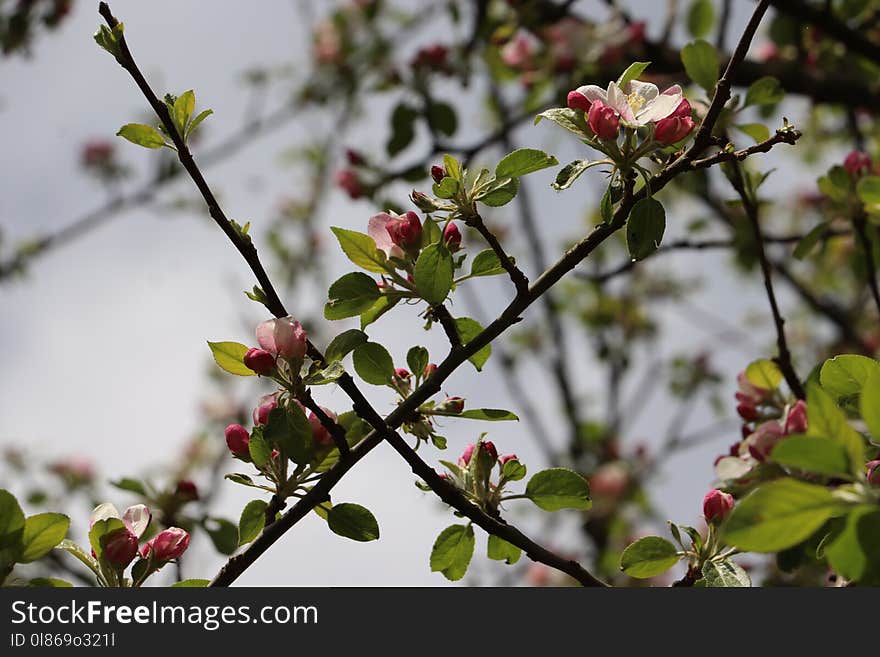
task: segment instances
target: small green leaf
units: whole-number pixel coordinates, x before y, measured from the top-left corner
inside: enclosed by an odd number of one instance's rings
[[[121,519],[117,518],[108,518],[108,519],[96,521],[91,527],[88,536],[90,545],[97,558],[101,558],[107,537],[119,531],[127,531]]]
[[[771,76],[766,76],[757,80],[750,85],[746,95],[745,106],[758,105],[758,106],[776,104],[784,99],[784,92],[780,85],[779,80]]]
[[[809,254],[825,233],[829,227],[829,222],[821,222],[812,228],[798,243],[794,250],[793,255],[795,259],[801,260]]]
[[[866,176],[859,180],[856,189],[857,195],[862,202],[870,209],[880,208],[880,177],[876,176]]]
[[[22,540],[25,529],[25,517],[15,497],[9,491],[0,489],[0,567],[16,562],[20,556],[23,548]]]
[[[815,436],[827,437],[841,444],[848,454],[850,466],[849,471],[857,477],[863,476],[865,459],[864,450],[864,441],[861,435],[850,426],[847,417],[837,405],[831,396],[815,383],[808,383],[807,388],[807,415],[808,423],[807,434]]]
[[[736,505],[723,526],[723,538],[727,543],[744,551],[765,552],[776,552],[795,545],[808,538],[830,518],[845,512],[846,507],[834,497],[831,491],[824,487],[788,478],[783,478],[759,486]]]
[[[699,39],[686,45],[681,52],[681,59],[688,77],[711,94],[718,79],[720,66],[719,56],[717,50],[705,40]]]
[[[213,109],[206,109],[198,114],[192,121],[186,129],[185,132],[185,139],[188,139],[189,137],[195,130],[200,124],[203,121],[209,116],[213,114]]]
[[[463,345],[467,344],[483,331],[482,326],[475,320],[465,317],[461,317],[455,319],[455,324]],[[468,359],[478,371],[482,371],[483,367],[491,355],[491,344],[487,344]]]
[[[417,292],[432,306],[442,303],[446,298],[452,286],[454,275],[454,264],[452,255],[448,248],[442,243],[435,243],[423,249],[415,264],[413,275]]]
[[[721,560],[714,560],[705,562],[702,567],[702,573],[708,587],[751,587],[751,581],[747,572],[741,567],[729,559],[723,559]]]
[[[563,468],[550,468],[539,472],[532,476],[526,487],[525,495],[538,507],[547,511],[555,511],[568,508],[584,510],[591,508],[590,490],[588,482],[576,472]]]
[[[632,80],[637,80],[650,64],[650,62],[635,62],[630,65],[626,69],[617,80],[617,86],[622,87]]]
[[[56,513],[42,513],[26,518],[22,539],[23,551],[19,559],[20,563],[28,563],[36,560],[46,555],[64,539],[69,528],[70,521],[67,516]]]
[[[859,355],[840,355],[825,361],[821,368],[819,378],[821,385],[825,390],[839,401],[846,398],[853,398],[859,395],[869,375],[875,372],[880,372],[880,365],[872,359]]]
[[[336,320],[359,315],[370,309],[378,298],[382,296],[375,280],[368,275],[360,272],[352,272],[341,277],[330,286],[328,293],[330,301],[325,305],[324,312],[325,319]]]
[[[149,493],[148,492],[144,483],[137,479],[125,477],[118,480],[109,482],[111,485],[121,490],[132,492],[138,495],[145,496]]]
[[[255,373],[244,365],[243,360],[244,356],[248,350],[248,347],[242,344],[234,342],[209,342],[208,343],[216,363],[225,371],[232,374],[242,376],[254,376]]]
[[[769,139],[770,137],[770,130],[766,125],[759,123],[752,123],[748,124],[744,124],[736,125],[733,127],[751,138],[757,143],[760,143]]]
[[[601,160],[592,162],[588,159],[580,159],[572,162],[560,169],[555,180],[551,185],[555,189],[559,191],[569,188],[581,174],[593,166],[602,164]]]
[[[458,192],[460,185],[458,181],[448,176],[446,176],[438,183],[433,184],[432,189],[435,196],[442,199],[449,199],[454,197]]]
[[[238,536],[238,528],[236,524],[224,518],[218,517],[206,518],[201,524],[208,534],[214,546],[221,554],[230,555],[234,553],[238,547],[239,543]]]
[[[475,541],[472,525],[453,525],[443,530],[437,538],[433,546],[430,558],[431,572],[441,571],[447,579],[453,581],[460,580],[466,572],[474,551]]]
[[[867,378],[863,386],[860,398],[860,413],[868,428],[875,443],[880,442],[880,372],[872,372]]]
[[[399,103],[393,110],[391,116],[391,133],[386,145],[386,149],[389,156],[393,157],[405,149],[413,140],[415,136],[415,123],[419,116],[419,112],[415,109],[403,103]]]
[[[456,415],[456,417],[467,419],[473,419],[489,421],[519,421],[518,416],[508,410],[498,409],[483,408],[479,409],[472,409],[466,410]]]
[[[860,506],[847,515],[845,527],[825,549],[825,555],[834,570],[848,580],[867,586],[880,586],[880,510],[875,506]]]
[[[195,96],[193,90],[188,90],[179,96],[175,101],[173,107],[173,116],[175,124],[182,138],[185,134],[185,129],[194,110],[195,102]]]
[[[511,178],[517,178],[558,164],[557,158],[542,151],[536,149],[522,148],[514,151],[503,158],[496,167],[495,173],[496,179]]]
[[[368,340],[367,335],[361,331],[356,329],[351,329],[342,332],[334,338],[328,346],[325,352],[325,360],[328,364],[340,361],[358,346],[364,343]]]
[[[591,137],[593,134],[588,125],[584,117],[584,112],[568,108],[553,108],[544,111],[535,117],[534,124],[537,125],[543,119],[547,119],[559,126],[580,137]]]
[[[27,586],[34,588],[72,588],[74,584],[58,578],[44,578],[40,577],[29,580]]]
[[[372,513],[362,506],[351,503],[341,503],[333,506],[326,515],[329,528],[338,535],[357,541],[366,542],[378,539],[380,535],[378,523]]]
[[[519,178],[503,178],[501,179],[496,179],[495,183],[489,186],[486,191],[477,196],[475,200],[477,200],[490,207],[500,207],[505,205],[515,198],[519,188]]]
[[[520,559],[522,552],[520,548],[502,539],[495,535],[490,535],[488,539],[487,555],[489,559],[501,561],[505,561],[509,565],[513,565]]]
[[[346,255],[353,263],[366,270],[377,273],[387,273],[386,257],[384,253],[377,248],[373,239],[368,235],[357,232],[336,227],[330,227],[339,242],[340,246]]]
[[[527,471],[526,466],[517,459],[508,459],[502,467],[502,476],[509,481],[519,481],[525,478]]]
[[[245,506],[241,514],[238,528],[239,546],[249,543],[259,536],[265,525],[265,515],[268,504],[265,501],[257,499],[250,502]]]
[[[251,459],[256,467],[261,468],[265,466],[271,458],[271,453],[272,449],[267,441],[263,436],[256,432],[252,432],[248,446]]]
[[[712,28],[715,18],[715,10],[711,0],[693,0],[688,11],[687,18],[687,22],[688,30],[694,38],[702,38],[708,35]]]
[[[834,475],[847,477],[849,472],[849,459],[845,448],[838,442],[825,437],[792,435],[779,442],[774,448],[771,455],[772,460],[784,466],[824,475]]]
[[[353,353],[353,362],[356,373],[366,382],[375,385],[388,385],[394,374],[393,360],[387,350],[379,343],[367,342],[357,347]]]
[[[451,136],[456,132],[458,124],[457,116],[453,107],[447,103],[443,102],[432,102],[428,108],[427,118],[430,126],[435,130],[447,136]]]
[[[664,209],[660,202],[652,198],[645,198],[637,202],[633,207],[627,221],[626,232],[627,244],[630,256],[634,260],[640,260],[652,254],[659,248],[665,229],[666,222]]]
[[[453,156],[449,154],[444,154],[443,159],[445,169],[447,175],[460,183],[463,179],[463,172],[462,167],[458,160]]]
[[[491,249],[486,249],[477,254],[472,261],[470,276],[474,277],[499,275],[506,273],[497,254]]]
[[[210,584],[210,580],[206,579],[186,579],[175,583],[170,586],[173,588],[199,588],[208,587]]]
[[[416,376],[421,376],[423,373],[429,362],[429,353],[427,349],[421,346],[413,346],[407,353],[407,364],[411,372]]]
[[[116,134],[137,145],[152,149],[160,148],[166,145],[164,138],[156,129],[150,126],[141,124],[126,124],[120,128]]]
[[[648,536],[635,541],[624,550],[620,558],[620,569],[632,578],[643,579],[654,577],[667,571],[679,561],[680,557],[675,545],[665,539],[655,536]]]
[[[370,309],[361,314],[360,321],[360,326],[362,330],[379,319],[383,315],[395,307],[400,300],[399,298],[391,299],[386,296],[381,296]]]
[[[760,388],[771,391],[777,389],[783,379],[782,373],[778,366],[773,361],[766,359],[761,359],[752,362],[747,367],[745,371],[745,377],[751,384]]]

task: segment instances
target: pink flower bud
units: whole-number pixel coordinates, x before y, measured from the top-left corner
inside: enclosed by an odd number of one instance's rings
[[[585,95],[576,90],[571,90],[567,96],[567,106],[572,109],[581,110],[588,113],[591,107],[591,103]]]
[[[278,404],[276,394],[273,393],[262,397],[258,405],[254,410],[252,415],[254,424],[258,426],[265,426],[268,422],[271,411],[276,408]]]
[[[269,352],[263,349],[251,348],[246,353],[243,359],[244,365],[258,374],[263,375],[269,375],[275,370],[275,357]]]
[[[460,457],[457,464],[461,467],[467,467],[470,462],[472,456],[475,448],[475,444],[468,444],[465,448]]]
[[[249,441],[250,437],[248,431],[242,426],[238,424],[233,424],[226,427],[225,432],[226,443],[231,453],[236,456],[249,456]]]
[[[445,167],[437,165],[433,165],[430,170],[431,176],[435,183],[440,183],[447,175]]]
[[[858,177],[861,173],[866,172],[870,169],[872,162],[868,154],[861,151],[854,150],[849,153],[844,160],[843,165],[844,169],[853,177]]]
[[[118,567],[125,567],[133,560],[137,553],[138,549],[138,537],[126,528],[118,528],[101,537],[102,549],[102,555],[105,560],[111,564]]]
[[[154,561],[164,562],[169,561],[179,558],[186,550],[190,542],[190,534],[184,530],[177,527],[171,527],[161,532],[148,542],[144,547],[141,555],[145,558],[151,557]]]
[[[866,465],[866,469],[867,479],[870,484],[880,486],[880,459],[869,461]]]
[[[398,379],[403,380],[408,380],[412,376],[410,372],[404,368],[395,368],[395,375]]]
[[[434,363],[430,363],[424,368],[423,378],[427,378],[432,375],[437,369],[437,365]]]
[[[175,497],[182,501],[195,501],[199,499],[199,493],[196,484],[190,480],[181,480],[177,482],[175,489]]]
[[[690,134],[695,126],[691,113],[691,107],[687,99],[682,99],[677,108],[667,117],[656,122],[654,139],[664,145],[670,145],[680,141]]]
[[[311,425],[315,442],[321,445],[328,446],[334,444],[333,437],[317,416],[310,412],[308,418]],[[325,407],[321,406],[321,410],[334,422],[338,419],[336,413]]]
[[[590,127],[597,136],[603,140],[613,140],[617,138],[619,131],[619,118],[617,112],[611,107],[607,105],[600,100],[596,100],[591,106],[588,115],[588,122]]]
[[[502,466],[506,464],[509,461],[514,460],[518,460],[518,458],[516,454],[507,454],[509,455],[504,455],[499,458],[499,461]]]
[[[451,222],[444,228],[443,237],[444,242],[451,252],[456,252],[461,246],[462,236],[458,228],[455,223]]]
[[[740,403],[736,409],[738,413],[742,419],[748,422],[756,420],[758,416],[757,410],[754,406],[747,403]]]
[[[409,211],[399,217],[390,219],[386,225],[386,229],[391,238],[392,242],[403,249],[407,250],[420,247],[421,242],[422,226],[418,216],[415,212]]]
[[[345,191],[351,199],[357,199],[364,196],[364,189],[356,173],[350,169],[345,169],[336,172],[335,177],[335,181],[336,185]]]
[[[269,320],[258,325],[256,332],[257,341],[262,349],[287,359],[297,361],[303,359],[307,350],[307,335],[301,324],[290,316],[282,318]]]
[[[417,190],[413,190],[410,195],[410,198],[416,207],[423,212],[427,213],[436,211],[438,206],[436,204],[432,199],[422,192]]]
[[[785,423],[785,434],[800,433],[804,433],[807,429],[807,409],[806,404],[803,400],[799,400],[789,409]]]
[[[481,447],[483,451],[490,455],[493,461],[497,460],[498,456],[497,449],[491,441],[485,441],[481,443]]]
[[[458,414],[462,412],[465,404],[465,399],[455,396],[453,397],[448,397],[437,406],[442,411],[454,414]]]
[[[759,461],[764,462],[770,455],[774,447],[785,435],[783,427],[776,421],[768,421],[760,425],[748,439],[748,450],[752,457]]]
[[[711,489],[705,496],[703,502],[703,511],[706,521],[710,523],[719,522],[725,518],[733,508],[735,503],[733,496],[716,489]]]

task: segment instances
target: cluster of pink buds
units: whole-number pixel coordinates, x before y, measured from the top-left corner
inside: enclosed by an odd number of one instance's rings
[[[461,454],[456,464],[444,463],[449,471],[439,476],[458,488],[476,504],[490,513],[496,513],[503,499],[504,486],[509,482],[522,480],[525,476],[526,468],[519,461],[515,453],[499,456],[496,446],[490,441],[480,440],[476,443],[467,445]],[[497,465],[499,472],[497,481],[492,481],[492,474]]]
[[[703,512],[706,522],[710,524],[716,524],[721,522],[732,510],[735,504],[733,496],[717,489],[712,489],[704,496],[703,505]]]
[[[863,151],[853,150],[845,158],[843,162],[843,166],[853,179],[857,179],[862,175],[869,172],[872,167],[872,161],[869,155]]]

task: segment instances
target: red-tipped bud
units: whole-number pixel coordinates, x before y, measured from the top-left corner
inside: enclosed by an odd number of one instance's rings
[[[412,376],[410,372],[404,368],[395,368],[395,375],[397,379],[404,380],[408,380]]]
[[[189,501],[195,501],[199,499],[199,493],[196,484],[190,480],[181,480],[177,482],[175,489],[175,497],[179,500],[188,502]]]
[[[415,206],[424,213],[428,213],[436,211],[439,207],[435,201],[421,191],[413,190],[410,195],[410,198]]]
[[[151,557],[154,561],[164,562],[173,560],[179,558],[186,550],[190,541],[190,537],[189,533],[182,529],[176,527],[172,527],[161,532],[148,542],[143,548],[142,555],[145,558]]]
[[[425,379],[432,375],[437,369],[437,365],[434,363],[430,363],[425,367],[423,375]]]
[[[238,424],[233,424],[226,427],[225,432],[226,443],[232,455],[245,457],[249,455],[249,441],[250,437],[248,431],[242,426]]]
[[[418,216],[415,212],[409,211],[399,217],[390,219],[386,224],[386,229],[393,243],[398,246],[406,250],[410,249],[417,248],[421,245],[422,226]]]
[[[454,414],[459,414],[463,411],[465,403],[465,399],[455,396],[453,397],[448,397],[438,405],[438,409],[442,411]]]
[[[844,160],[843,165],[844,169],[853,177],[858,177],[861,173],[866,172],[870,169],[872,163],[870,158],[867,153],[854,150],[848,154]]]
[[[716,489],[711,489],[705,496],[703,502],[703,511],[705,519],[708,523],[719,522],[725,518],[733,508],[735,503],[733,496]]]
[[[597,136],[603,140],[613,140],[617,138],[619,131],[619,118],[617,112],[611,107],[599,100],[592,104],[588,113],[588,122],[590,127]]]
[[[458,461],[459,466],[463,467],[467,467],[472,457],[475,448],[475,444],[468,444],[465,448],[460,457]]]
[[[497,449],[491,441],[485,441],[481,443],[481,447],[484,452],[490,455],[493,461],[497,460],[498,456]]]
[[[443,240],[449,250],[453,252],[457,251],[461,247],[462,236],[460,231],[456,224],[451,221],[445,228],[443,234]]]
[[[576,90],[571,90],[567,96],[567,106],[572,109],[581,110],[585,112],[589,112],[591,105],[591,103],[584,94],[581,93]]]
[[[654,139],[664,145],[670,145],[679,142],[692,132],[695,126],[691,113],[691,107],[687,99],[682,99],[677,107],[672,114],[667,117],[656,122]]]
[[[265,426],[268,422],[271,411],[275,409],[278,404],[276,394],[270,394],[262,397],[259,404],[254,410],[252,415],[254,424],[257,426]]]
[[[867,479],[870,484],[880,486],[880,459],[869,461],[866,465],[866,471]]]
[[[777,421],[768,421],[760,425],[748,439],[748,450],[752,457],[761,462],[765,461],[770,455],[776,444],[785,436],[783,427]]]
[[[799,400],[789,409],[785,423],[785,434],[802,433],[806,432],[808,424],[807,421],[807,408],[806,404],[803,400]]]
[[[334,444],[333,438],[328,430],[321,422],[319,418],[315,414],[310,412],[308,418],[312,427],[313,437],[316,443],[320,445],[328,446]],[[321,406],[321,409],[327,417],[335,422],[337,419],[337,414],[325,407]]]
[[[126,528],[119,528],[108,533],[101,538],[103,558],[112,565],[123,568],[129,564],[137,554],[138,550],[138,537]]]
[[[509,455],[504,455],[499,458],[499,461],[502,466],[506,464],[509,461],[514,460],[518,460],[518,458],[516,454],[507,454]]]
[[[244,365],[258,374],[263,375],[269,375],[275,370],[275,357],[269,352],[263,349],[251,348],[246,353],[243,359]]]
[[[435,183],[440,183],[447,175],[445,167],[437,165],[433,165],[430,170],[431,176]]]
[[[738,413],[742,419],[748,422],[753,421],[757,419],[758,415],[757,409],[753,406],[747,403],[740,403],[736,409]]]

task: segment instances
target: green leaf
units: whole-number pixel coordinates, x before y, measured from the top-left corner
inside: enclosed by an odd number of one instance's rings
[[[558,164],[557,158],[542,151],[536,149],[522,148],[514,151],[503,158],[496,167],[495,173],[496,179],[509,178],[517,178]]]
[[[448,248],[442,243],[435,243],[422,250],[415,264],[413,275],[417,292],[432,306],[442,303],[446,298],[452,286],[454,274],[454,264],[452,255]]]
[[[719,56],[716,49],[705,40],[699,39],[688,44],[681,50],[681,59],[688,77],[711,94],[718,79],[720,66]]]
[[[829,222],[821,222],[812,228],[798,243],[794,250],[793,254],[794,258],[800,260],[806,257],[820,240],[829,226]]]
[[[481,408],[479,409],[472,409],[466,410],[456,415],[456,417],[467,419],[473,419],[489,421],[519,421],[518,416],[508,410],[499,409]]]
[[[743,124],[732,126],[753,139],[757,144],[770,139],[770,130],[766,125],[759,123],[752,123],[748,124]]]
[[[825,555],[834,570],[848,580],[867,586],[880,586],[880,510],[875,506],[860,506],[848,514],[844,528],[834,540],[825,549]]]
[[[325,352],[325,360],[328,364],[340,361],[358,346],[364,343],[368,340],[367,335],[361,331],[356,329],[351,329],[343,332],[336,336],[328,346]]]
[[[543,118],[548,120],[580,137],[591,137],[593,134],[588,125],[584,117],[584,112],[568,108],[552,108],[544,111],[535,117],[534,124],[537,125]]]
[[[869,375],[875,372],[880,372],[880,365],[872,359],[859,355],[840,355],[825,361],[820,370],[819,380],[823,388],[839,401],[846,398],[853,398],[859,395]]]
[[[851,178],[848,172],[840,165],[835,165],[829,170],[827,174],[819,178],[817,182],[820,191],[834,201],[846,201],[850,195],[851,191]]]
[[[368,271],[379,273],[387,273],[386,258],[384,253],[377,248],[375,242],[369,235],[336,227],[331,227],[342,249],[351,262]]]
[[[173,588],[199,588],[208,587],[210,584],[210,580],[206,579],[186,579],[175,583],[170,586]]]
[[[110,481],[110,485],[111,485],[121,490],[132,492],[138,495],[145,496],[149,494],[144,483],[137,479],[125,477],[115,481]]]
[[[551,185],[555,189],[559,191],[569,188],[579,176],[592,166],[602,164],[601,160],[591,162],[589,159],[580,159],[572,162],[560,169],[555,180]]]
[[[442,199],[449,199],[454,197],[457,193],[460,187],[460,183],[456,180],[446,175],[439,183],[432,184],[432,190],[435,196]]]
[[[380,343],[366,342],[355,349],[353,353],[353,362],[356,373],[366,382],[375,385],[388,385],[394,374],[393,360],[387,350]]]
[[[265,466],[270,461],[272,449],[266,439],[260,434],[256,432],[252,432],[248,446],[251,459],[256,467],[261,468]]]
[[[411,372],[416,376],[420,377],[423,373],[429,362],[429,353],[427,349],[421,346],[413,346],[407,353],[406,360]]]
[[[639,78],[644,71],[650,64],[650,62],[635,62],[630,65],[626,69],[617,80],[617,86],[622,87],[631,81]]]
[[[849,470],[849,459],[845,448],[838,442],[828,438],[817,436],[809,436],[793,435],[782,440],[775,446],[770,458],[781,465],[819,474],[848,476]]]
[[[213,114],[213,109],[206,109],[198,114],[192,121],[186,129],[185,132],[185,140],[189,138],[189,137],[201,123],[209,116]]]
[[[209,347],[218,366],[225,371],[232,374],[242,376],[254,376],[255,373],[244,365],[243,360],[244,356],[248,350],[248,347],[242,344],[234,342],[208,342]]]
[[[386,296],[381,296],[370,309],[362,313],[360,320],[361,331],[377,320],[383,315],[395,307],[400,300],[399,298],[391,299]]]
[[[101,576],[100,568],[96,560],[81,547],[68,539],[63,539],[56,547],[56,549],[62,550],[70,554],[76,558],[98,576]]]
[[[152,149],[160,148],[166,145],[164,138],[156,129],[150,126],[141,124],[126,124],[120,128],[116,134],[137,145]]]
[[[26,586],[36,588],[72,588],[74,584],[58,578],[44,578],[43,577],[31,579]]]
[[[664,209],[660,202],[652,198],[645,198],[637,202],[633,207],[627,222],[626,231],[627,244],[630,256],[634,260],[640,260],[652,254],[659,248],[665,229],[666,222]]]
[[[214,546],[221,554],[230,555],[234,553],[238,547],[239,542],[238,537],[238,528],[236,524],[224,518],[216,517],[212,517],[203,521],[202,526],[208,534]]]
[[[517,459],[511,459],[506,461],[502,467],[502,476],[509,481],[519,481],[525,478],[527,471],[526,466]]]
[[[611,195],[611,186],[609,185],[606,189],[600,201],[600,215],[603,222],[607,224],[611,222],[613,218],[613,203]]]
[[[679,561],[680,557],[674,544],[658,536],[648,536],[635,541],[624,550],[620,558],[620,569],[631,577],[639,579],[651,578],[667,571]]]
[[[723,559],[721,560],[714,560],[705,562],[702,567],[702,573],[708,587],[751,587],[751,581],[747,572],[741,567],[729,559]]]
[[[777,389],[783,379],[782,373],[778,366],[773,361],[766,359],[761,359],[752,362],[746,367],[745,374],[747,380],[752,384],[760,388],[771,391]]]
[[[783,478],[759,486],[735,506],[723,527],[723,538],[727,543],[744,551],[765,552],[776,552],[795,545],[807,539],[830,518],[845,512],[845,506],[835,498],[827,488],[789,478]]]
[[[857,195],[862,202],[870,209],[875,209],[880,207],[880,177],[876,176],[868,176],[859,180],[856,189]]]
[[[808,423],[807,434],[831,438],[842,445],[848,454],[850,465],[849,471],[856,476],[862,476],[864,468],[864,441],[860,434],[850,426],[846,416],[837,405],[830,395],[815,383],[809,383],[807,387],[807,413]]]
[[[238,527],[238,538],[239,546],[247,544],[257,538],[262,531],[265,525],[265,515],[268,504],[265,501],[257,499],[248,503],[244,508],[241,514]]]
[[[757,80],[750,85],[746,95],[745,106],[758,105],[758,106],[776,104],[784,99],[784,92],[780,85],[779,80],[771,76],[766,76]]]
[[[104,520],[99,520],[94,523],[90,529],[88,536],[90,545],[97,558],[100,559],[102,555],[106,537],[121,530],[125,530],[125,526],[120,518],[109,518]]]
[[[498,179],[484,192],[479,195],[475,199],[490,207],[500,207],[506,205],[518,194],[519,182],[518,178],[504,178]]]
[[[453,581],[460,580],[466,572],[474,551],[475,541],[474,532],[471,525],[452,525],[441,532],[434,543],[430,557],[431,572],[441,571],[447,579]]]
[[[22,540],[25,528],[25,517],[15,497],[9,491],[0,489],[0,569],[5,565],[10,565],[18,560],[23,549]]]
[[[427,118],[429,125],[435,130],[447,136],[451,136],[456,132],[458,124],[456,112],[452,106],[444,102],[432,102],[428,108]]]
[[[493,249],[486,249],[477,254],[472,261],[470,276],[474,277],[499,275],[505,273],[498,256]]]
[[[399,103],[394,109],[391,115],[391,133],[386,145],[386,149],[389,156],[393,157],[405,149],[413,140],[415,136],[415,123],[419,116],[419,112],[415,109],[403,103]]]
[[[310,462],[313,456],[314,449],[313,432],[310,421],[298,403],[288,403],[285,408],[286,420],[286,430],[280,437],[278,441],[287,457],[299,465],[304,465]],[[266,429],[266,434],[275,437],[270,429],[273,425],[275,410],[269,416],[269,424]]]
[[[526,487],[525,495],[536,505],[543,510],[552,511],[568,508],[584,510],[591,508],[590,490],[588,482],[576,472],[563,468],[550,468],[539,472],[532,476]]]
[[[455,318],[455,324],[463,345],[467,344],[483,331],[483,327],[475,320],[465,317]],[[491,355],[491,345],[487,344],[468,359],[478,371],[482,371],[483,367]]]
[[[368,275],[360,272],[352,272],[341,277],[330,286],[328,293],[330,301],[324,306],[324,318],[330,320],[336,320],[359,315],[370,309],[378,298],[382,296],[375,280]]]
[[[452,178],[460,183],[463,179],[463,172],[462,167],[458,160],[453,156],[449,154],[444,154],[443,158],[444,166],[447,176]]]
[[[343,503],[332,506],[327,515],[329,529],[339,535],[357,541],[366,542],[378,539],[380,535],[378,523],[372,513],[362,506],[351,503]]]
[[[29,563],[46,555],[64,539],[70,526],[70,521],[67,516],[57,513],[42,513],[26,518],[22,539],[23,551],[19,559],[20,563]]]
[[[513,565],[520,559],[522,552],[520,548],[502,539],[495,535],[489,535],[487,553],[488,558],[493,560],[504,561],[509,565]]]
[[[701,38],[707,36],[711,30],[715,19],[715,10],[711,0],[693,0],[689,8],[687,16],[687,24],[688,30],[694,38]]]
[[[864,384],[860,398],[860,413],[862,418],[865,422],[875,442],[880,442],[880,372],[874,372],[869,375]]]
[[[193,90],[188,90],[179,96],[175,101],[173,107],[173,118],[181,137],[185,136],[185,129],[194,110],[195,102],[195,96]]]

